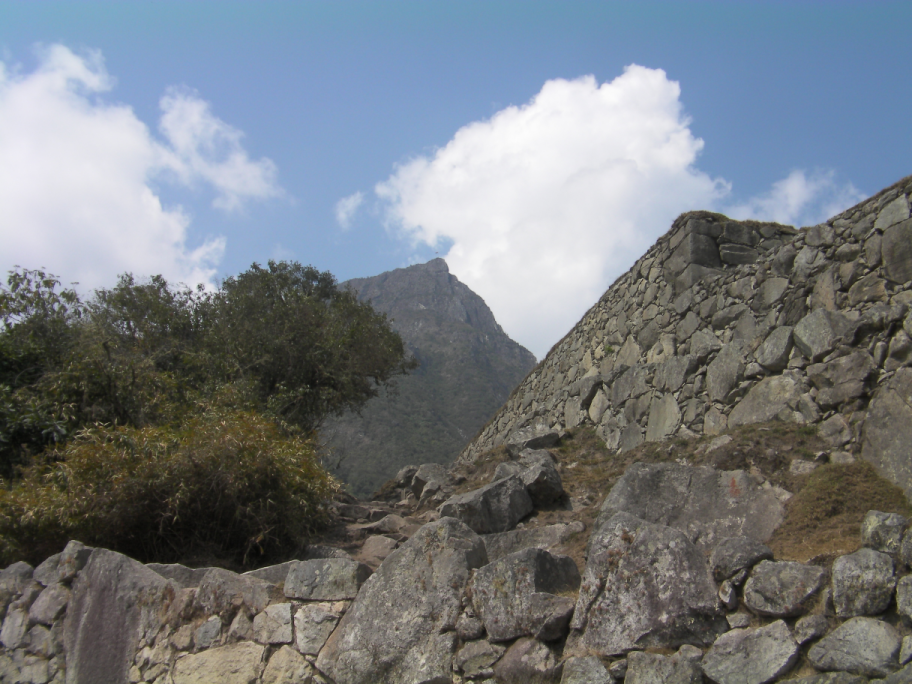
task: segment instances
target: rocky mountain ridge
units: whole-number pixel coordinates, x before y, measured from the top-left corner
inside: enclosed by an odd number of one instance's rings
[[[368,278],[353,279],[340,285],[357,291],[360,301],[369,301],[375,309],[387,314],[420,366],[408,375],[397,380],[396,390],[370,400],[359,412],[326,421],[321,432],[333,454],[328,460],[339,464],[333,473],[347,484],[355,495],[367,497],[410,462],[451,463],[486,420],[503,404],[514,387],[536,363],[533,355],[506,335],[483,300],[449,272],[445,260],[437,258],[426,263],[395,270]]]
[[[336,684],[683,683],[752,684],[788,680],[815,683],[912,682],[912,541],[908,447],[912,422],[912,220],[909,209],[910,177],[824,224],[800,231],[784,226],[733,221],[704,211],[684,214],[531,373],[450,469],[434,463],[404,467],[372,503],[349,499],[334,502],[340,524],[332,546],[312,545],[301,559],[240,575],[219,568],[143,565],[118,554],[73,543],[34,569],[19,562],[1,572],[0,680],[39,682],[154,682],[158,684],[312,682]],[[815,543],[815,534],[832,522],[840,543]]]

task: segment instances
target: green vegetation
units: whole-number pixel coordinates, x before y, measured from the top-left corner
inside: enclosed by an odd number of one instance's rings
[[[41,559],[71,537],[121,551],[144,561],[187,559],[199,554],[249,566],[289,552],[326,520],[322,502],[338,485],[320,466],[314,450],[315,430],[327,416],[355,409],[415,364],[406,359],[405,346],[383,316],[336,286],[333,275],[294,263],[270,262],[226,280],[216,292],[172,287],[159,275],[142,284],[125,274],[113,289],[97,291],[87,303],[46,273],[22,270],[11,273],[0,292],[0,560]]]

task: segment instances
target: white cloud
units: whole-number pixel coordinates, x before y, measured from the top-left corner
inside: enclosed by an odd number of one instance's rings
[[[17,264],[27,268],[43,267],[69,281],[79,281],[82,290],[114,284],[116,275],[129,270],[139,276],[159,273],[174,282],[210,282],[226,245],[223,237],[210,238],[197,247],[188,244],[189,215],[180,207],[165,207],[150,183],[158,177],[186,186],[205,183],[215,191],[214,206],[226,211],[237,210],[247,199],[261,199],[280,195],[274,163],[267,159],[251,161],[241,145],[241,133],[211,114],[208,105],[193,92],[169,90],[161,100],[162,117],[160,127],[165,142],[156,140],[128,105],[106,102],[101,95],[114,86],[99,52],[77,55],[64,46],[55,45],[41,51],[39,65],[33,72],[21,74],[0,63],[0,235],[3,246],[0,268],[4,272]]]
[[[335,214],[337,222],[343,231],[348,230],[351,226],[351,222],[355,214],[363,202],[364,197],[362,192],[358,191],[350,195],[339,200],[335,206]]]
[[[792,225],[802,226],[820,223],[863,200],[866,196],[850,183],[838,184],[835,179],[835,172],[831,170],[808,173],[803,170],[793,170],[787,177],[774,183],[769,192],[752,198],[746,202],[720,209],[732,218],[766,220]]]
[[[484,298],[505,330],[540,358],[564,335],[612,282],[641,255],[683,210],[714,206],[730,190],[727,183],[697,170],[693,164],[704,143],[693,136],[679,100],[680,88],[662,71],[631,65],[613,81],[599,85],[593,77],[548,81],[528,104],[505,108],[486,121],[474,122],[460,129],[445,147],[397,167],[391,177],[376,186],[376,193],[386,204],[388,225],[414,240],[437,248],[446,240],[453,241],[445,259],[453,273]]]

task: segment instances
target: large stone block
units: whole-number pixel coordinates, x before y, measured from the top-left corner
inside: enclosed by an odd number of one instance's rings
[[[371,574],[371,568],[365,564],[348,559],[331,558],[297,562],[288,573],[284,587],[284,595],[289,598],[323,601],[330,601],[352,599],[356,596],[361,586]]]
[[[890,380],[880,386],[873,395],[863,429],[862,446],[862,457],[874,465],[880,474],[904,490],[907,497],[912,499],[912,461],[909,457],[909,446],[912,442],[912,368],[900,368]]]
[[[241,575],[219,568],[210,568],[200,582],[194,602],[205,615],[219,615],[228,619],[240,606],[245,606],[251,614],[260,613],[271,601],[283,599],[282,592],[272,584],[251,576]]]
[[[483,619],[490,641],[507,641],[522,636],[531,636],[547,641],[562,637],[566,632],[575,601],[559,594],[576,593],[580,583],[580,574],[573,560],[567,556],[556,556],[542,549],[530,548],[507,556],[478,570],[472,582],[472,597],[476,612]]]
[[[809,360],[816,361],[822,358],[836,347],[850,331],[851,325],[848,319],[840,313],[823,309],[817,309],[800,320],[794,328],[793,333],[794,343]]]
[[[905,283],[912,279],[912,219],[907,219],[889,228],[884,232],[881,247],[884,273],[888,279],[896,283]]]
[[[791,377],[783,375],[767,377],[751,388],[747,395],[733,408],[728,418],[729,427],[780,420],[787,422],[804,422],[802,415],[798,410],[803,388]]]
[[[703,658],[702,664],[703,672],[714,682],[725,684],[762,684],[775,681],[790,670],[798,659],[798,647],[784,621],[780,620],[764,627],[753,629],[735,629],[721,636]]]
[[[502,479],[480,488],[451,498],[439,507],[440,516],[457,518],[479,534],[502,532],[512,529],[519,521],[533,510],[533,504],[524,484],[519,477],[513,476]]]
[[[684,237],[665,264],[666,267],[674,277],[681,273],[691,264],[711,268],[720,268],[722,264],[716,242],[711,236],[692,233]]]
[[[890,625],[874,618],[857,617],[849,620],[812,646],[808,653],[808,660],[816,669],[826,671],[844,671],[869,677],[885,677],[899,668],[898,658],[901,642],[900,634]]]
[[[456,642],[455,628],[461,609],[461,602],[471,571],[488,563],[482,539],[464,524],[452,518],[443,518],[424,526],[402,546],[391,554],[365,584],[320,653],[316,665],[337,684],[373,684],[386,681],[407,684],[426,682],[450,681]]]
[[[710,574],[704,554],[680,530],[646,521],[621,511],[598,527],[591,537],[587,563],[571,627],[580,632],[574,639],[574,648],[603,656],[623,654],[630,650],[650,647],[673,648],[683,644],[710,645],[727,626],[721,614],[715,586]]]
[[[788,617],[802,614],[808,602],[822,586],[826,578],[825,568],[789,561],[763,561],[754,567],[744,587],[744,603],[754,612],[760,615],[776,617]]]
[[[634,463],[626,470],[605,499],[599,517],[599,522],[605,521],[619,511],[624,511],[646,521],[676,528],[706,551],[711,551],[722,539],[744,535],[764,543],[781,523],[784,515],[784,507],[772,492],[762,488],[750,474],[743,471],[718,471],[712,468],[688,466],[675,463]]]
[[[174,664],[173,679],[174,684],[254,684],[258,679],[263,667],[264,646],[248,642],[241,642],[235,644],[207,650],[181,658]],[[97,683],[105,680],[96,680]]]
[[[141,639],[151,642],[162,624],[163,615],[176,596],[178,587],[136,561],[117,553],[103,549],[93,549],[88,561],[74,582],[64,624],[64,639],[66,647],[66,684],[125,684],[130,681],[129,672]]]
[[[863,350],[859,350],[826,363],[810,365],[806,371],[808,379],[819,391],[816,401],[821,408],[825,409],[837,406],[845,402],[866,395],[877,376],[877,367],[869,353]]]
[[[842,618],[866,615],[876,615],[885,611],[891,601],[896,583],[893,559],[888,555],[866,547],[854,553],[839,557],[834,563],[832,568],[833,600],[837,615]]]

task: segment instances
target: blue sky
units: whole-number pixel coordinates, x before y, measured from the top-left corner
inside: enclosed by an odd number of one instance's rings
[[[266,2],[2,3],[0,9],[0,267],[44,267],[85,289],[113,284],[117,273],[164,274],[173,281],[210,282],[273,258],[296,259],[347,280],[443,256],[454,274],[484,297],[507,332],[540,358],[683,210],[702,208],[802,225],[815,223],[912,172],[912,128],[909,124],[912,4],[905,2]]]

